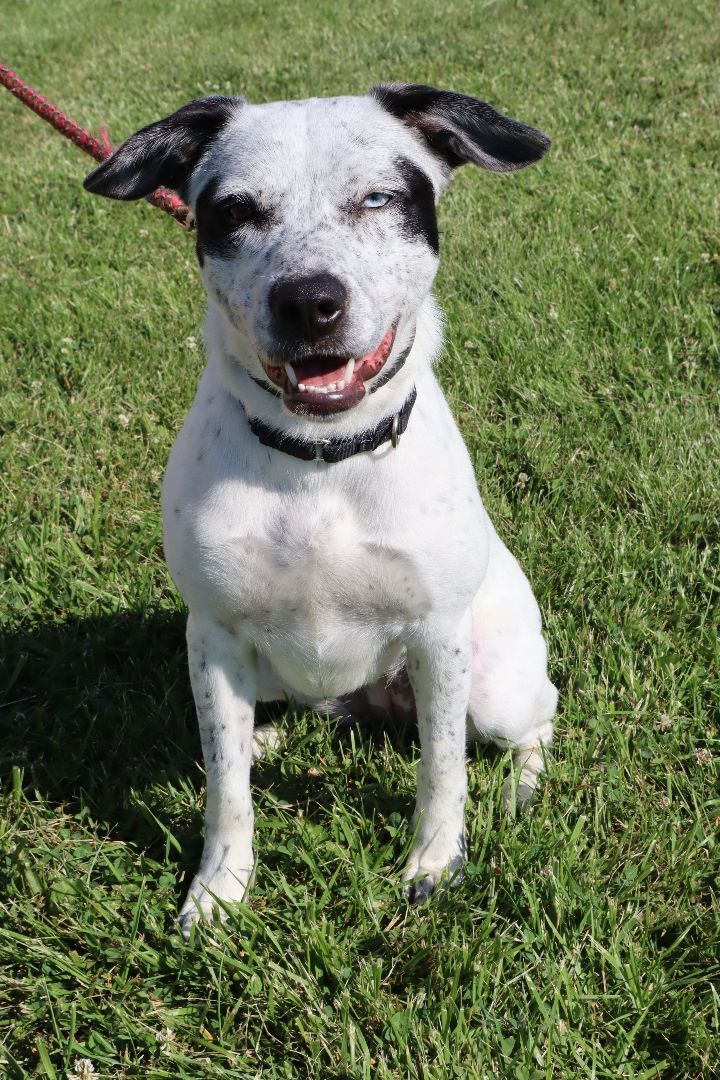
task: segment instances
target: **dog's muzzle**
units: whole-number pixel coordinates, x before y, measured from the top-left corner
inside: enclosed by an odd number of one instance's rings
[[[360,357],[346,357],[320,354],[297,360],[278,363],[262,361],[263,368],[270,382],[281,390],[284,404],[291,412],[318,416],[345,411],[355,406],[366,396],[366,383],[380,373],[391,354],[395,340],[397,322],[390,327],[374,350]]]

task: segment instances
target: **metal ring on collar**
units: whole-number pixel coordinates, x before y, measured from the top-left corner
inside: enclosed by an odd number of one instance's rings
[[[391,444],[394,450],[398,445],[400,436],[399,433],[399,415],[397,412],[393,418],[391,433]]]

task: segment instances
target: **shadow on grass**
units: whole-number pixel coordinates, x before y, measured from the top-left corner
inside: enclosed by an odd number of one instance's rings
[[[172,779],[194,768],[198,750],[185,658],[184,621],[180,613],[128,613],[33,628],[31,632],[0,635],[0,666],[5,673],[0,711],[0,760],[3,776],[13,765],[24,769],[24,786],[53,802],[67,804],[82,802],[95,818],[117,823],[130,788],[141,788],[162,775]]]
[[[80,808],[95,821],[105,823],[115,837],[156,848],[159,833],[130,797],[133,790],[151,806],[158,803],[150,791],[157,784],[198,790],[203,782],[200,745],[186,662],[184,616],[179,612],[130,613],[80,620],[0,636],[0,664],[3,692],[0,702],[0,777],[7,784],[13,767],[22,769],[25,790],[75,813]],[[337,794],[310,775],[284,769],[281,758],[257,766],[253,782],[287,803],[314,806],[321,817]],[[381,784],[358,777],[347,787],[362,816],[407,808],[406,801]],[[198,855],[200,842],[198,813],[191,813],[177,835],[189,860]],[[258,707],[258,722],[279,717],[284,728],[293,722],[293,708],[281,704]],[[393,730],[387,729],[394,744],[409,752],[416,734],[412,724]],[[364,725],[354,729],[356,742],[372,740],[379,732]],[[349,729],[339,724],[334,738],[349,740]]]

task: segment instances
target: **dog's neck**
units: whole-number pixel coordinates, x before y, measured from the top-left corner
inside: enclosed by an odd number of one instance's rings
[[[360,405],[344,413],[317,419],[292,415],[284,408],[279,397],[249,373],[256,368],[248,361],[249,345],[238,330],[232,326],[222,310],[211,301],[208,310],[205,327],[209,364],[214,367],[228,392],[241,403],[247,416],[293,439],[313,441],[321,438],[348,439],[362,431],[372,430],[401,410],[439,351],[441,344],[440,318],[434,299],[429,296],[420,310],[415,326],[410,328],[405,340],[412,344],[410,349],[400,347],[396,356],[390,358],[386,370],[393,375],[364,399]],[[397,363],[406,351],[404,363]]]

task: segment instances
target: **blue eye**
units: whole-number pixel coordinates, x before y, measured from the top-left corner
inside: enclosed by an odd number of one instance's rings
[[[392,198],[391,193],[381,192],[370,192],[365,198],[362,204],[363,208],[374,209],[385,206]]]

